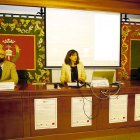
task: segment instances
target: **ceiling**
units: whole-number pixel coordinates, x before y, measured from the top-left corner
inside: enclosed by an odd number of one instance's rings
[[[140,3],[140,0],[114,0],[116,1],[120,1],[127,2],[136,3]]]
[[[4,4],[7,5],[29,6],[46,7],[51,7],[64,8],[79,9],[92,10],[109,11],[124,13],[131,14],[140,14],[140,0],[105,0],[105,2],[102,0],[32,0],[34,1],[30,0],[0,0],[0,5]]]

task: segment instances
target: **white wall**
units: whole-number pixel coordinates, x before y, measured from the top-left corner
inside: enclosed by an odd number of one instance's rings
[[[0,5],[0,13],[4,13],[19,14],[23,14],[36,15],[38,11],[39,13],[40,11],[40,7],[34,7],[20,6],[5,5]]]

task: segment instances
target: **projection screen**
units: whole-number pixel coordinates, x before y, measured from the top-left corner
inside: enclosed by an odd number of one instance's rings
[[[121,15],[120,13],[110,12],[92,11],[82,10],[62,9],[56,8],[46,8],[46,67],[61,67],[64,62],[65,57],[67,52],[71,49],[74,49],[78,51],[80,57],[80,61],[84,64],[84,66],[90,67],[99,66],[119,67],[120,65],[120,41],[121,35],[120,37],[121,23]]]

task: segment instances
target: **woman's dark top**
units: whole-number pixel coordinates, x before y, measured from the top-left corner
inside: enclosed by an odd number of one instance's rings
[[[77,66],[73,66],[73,68],[71,65],[71,81],[74,82],[78,81],[78,73]]]

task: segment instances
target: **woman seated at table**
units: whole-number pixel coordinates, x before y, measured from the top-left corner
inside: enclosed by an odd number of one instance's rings
[[[62,83],[73,82],[85,82],[86,78],[86,75],[84,67],[82,63],[80,62],[79,61],[79,56],[77,51],[72,49],[73,50],[69,50],[66,55],[64,62],[65,62],[62,66],[60,80]]]

